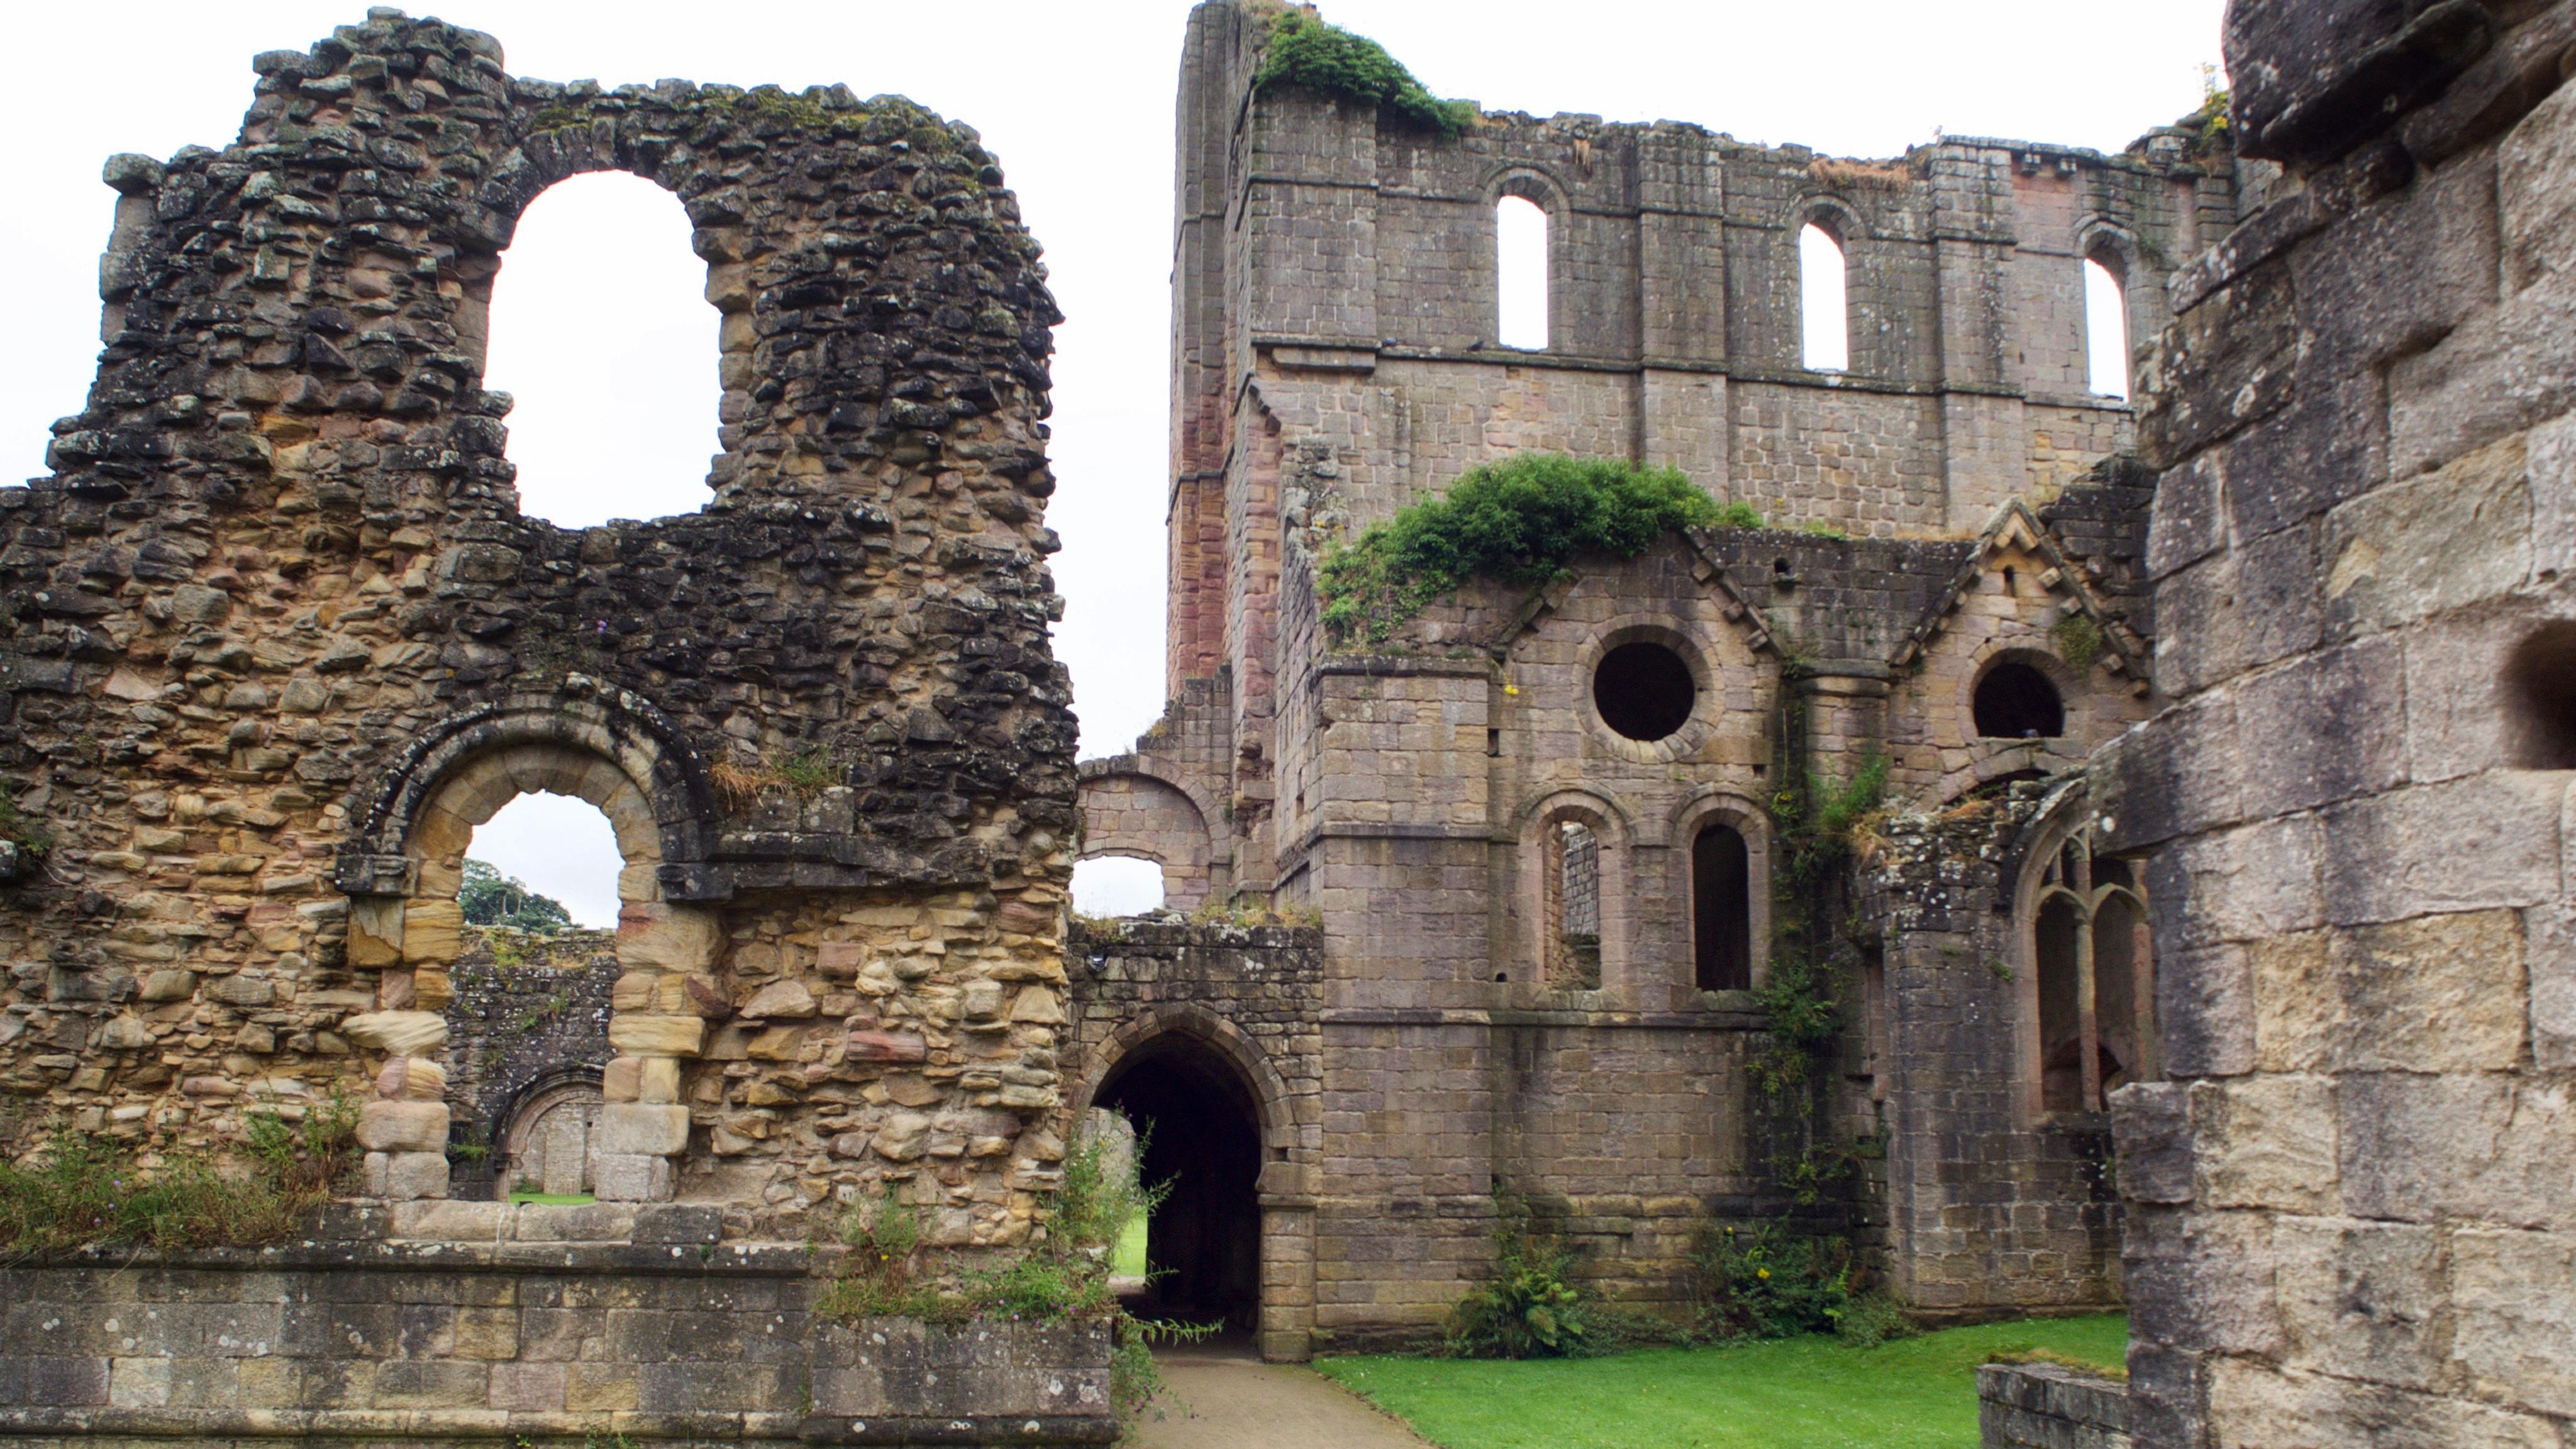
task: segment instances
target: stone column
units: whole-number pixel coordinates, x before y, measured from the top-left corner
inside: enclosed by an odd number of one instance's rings
[[[614,990],[609,1041],[618,1054],[605,1068],[594,1195],[602,1200],[668,1201],[676,1192],[676,1159],[687,1150],[689,1110],[680,1100],[680,1062],[702,1051],[708,1018],[728,1014],[731,1005],[712,975],[722,937],[715,913],[651,901],[631,901],[621,909],[615,949],[623,972]]]
[[[378,1010],[345,1021],[341,1031],[355,1044],[385,1055],[377,1070],[375,1093],[361,1108],[357,1139],[365,1150],[365,1189],[368,1195],[395,1200],[446,1197],[449,1188],[448,1137],[450,1114],[444,1102],[445,1070],[437,1055],[448,1037],[442,1010],[452,996],[448,967],[460,950],[461,909],[455,900],[412,901],[398,896],[352,897],[347,952],[351,967],[379,969]]]

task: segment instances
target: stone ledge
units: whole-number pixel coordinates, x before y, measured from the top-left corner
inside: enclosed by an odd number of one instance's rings
[[[0,1409],[0,1438],[77,1441],[86,1446],[130,1440],[196,1442],[394,1436],[407,1440],[491,1440],[497,1436],[559,1437],[609,1435],[693,1443],[711,1439],[740,1444],[955,1445],[1058,1445],[1115,1443],[1118,1421],[1106,1416],[1021,1415],[832,1417],[791,1413],[537,1413],[489,1410],[281,1410],[269,1411],[90,1408],[50,1409]]]
[[[168,1252],[120,1247],[89,1249],[12,1264],[10,1270],[151,1268],[219,1272],[265,1272],[283,1270],[359,1270],[458,1273],[541,1273],[551,1275],[672,1274],[755,1277],[807,1277],[815,1272],[819,1259],[804,1243],[618,1243],[378,1241],[315,1239],[264,1248],[215,1248]]]

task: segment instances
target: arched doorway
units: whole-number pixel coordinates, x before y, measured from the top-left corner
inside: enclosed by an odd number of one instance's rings
[[[1217,1046],[1188,1032],[1164,1032],[1139,1043],[1112,1068],[1092,1100],[1125,1116],[1144,1137],[1139,1176],[1145,1183],[1169,1183],[1169,1194],[1148,1223],[1148,1279],[1140,1309],[1143,1316],[1223,1323],[1230,1329],[1252,1330],[1259,1326],[1262,1218],[1257,1188],[1264,1157],[1259,1102],[1240,1071]]]

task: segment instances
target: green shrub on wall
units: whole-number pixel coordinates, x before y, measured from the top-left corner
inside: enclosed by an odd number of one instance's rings
[[[1379,107],[1386,113],[1444,137],[1455,137],[1476,119],[1473,102],[1438,100],[1378,43],[1294,10],[1279,15],[1254,82],[1256,90],[1285,82]]]
[[[1566,576],[1572,559],[1589,551],[1633,558],[1676,529],[1717,525],[1735,516],[1673,468],[1640,468],[1625,461],[1524,453],[1468,470],[1445,496],[1416,504],[1326,552],[1318,575],[1324,622],[1334,644],[1383,642],[1431,600],[1479,577],[1512,584],[1536,584]]]

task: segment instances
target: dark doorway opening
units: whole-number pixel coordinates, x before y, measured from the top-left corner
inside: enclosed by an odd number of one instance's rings
[[[1144,1137],[1139,1179],[1147,1183],[1170,1183],[1169,1194],[1150,1219],[1147,1232],[1148,1281],[1138,1310],[1143,1316],[1225,1323],[1229,1329],[1256,1329],[1260,1296],[1260,1212],[1256,1187],[1264,1156],[1258,1109],[1252,1091],[1218,1049],[1194,1037],[1170,1033],[1142,1043],[1117,1066],[1096,1095],[1096,1104],[1122,1113]]]
[[[2064,708],[2057,688],[2037,667],[2007,660],[1992,667],[1977,686],[1973,702],[1974,723],[1979,736],[1991,738],[2056,738],[2064,732]]]
[[[1696,699],[1696,684],[1687,663],[1671,650],[1653,642],[1633,642],[1609,650],[1595,669],[1594,700],[1604,722],[1624,737],[1645,742],[1659,741],[1676,732],[1688,721]]]
[[[1711,824],[1697,834],[1692,852],[1696,985],[1703,990],[1747,990],[1751,988],[1749,858],[1746,844],[1740,832],[1725,824]]]

